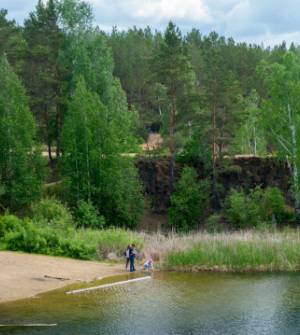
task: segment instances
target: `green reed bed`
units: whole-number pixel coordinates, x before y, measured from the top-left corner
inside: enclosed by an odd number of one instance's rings
[[[171,270],[192,271],[235,271],[239,272],[260,271],[300,271],[300,242],[299,231],[289,231],[271,233],[245,232],[226,234],[197,234],[197,236],[191,237],[189,244],[184,243],[186,247],[180,246],[180,238],[178,238],[178,250],[173,250],[165,254],[162,260],[162,264],[163,268]]]

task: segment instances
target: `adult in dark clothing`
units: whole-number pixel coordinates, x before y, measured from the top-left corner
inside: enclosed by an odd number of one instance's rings
[[[129,254],[130,266],[130,272],[135,272],[135,259],[137,252],[135,248],[135,246],[136,245],[132,244],[129,250]]]
[[[129,253],[130,251],[131,245],[128,245],[126,251],[125,250],[126,264],[125,266],[127,271],[128,267],[130,261],[130,257]]]

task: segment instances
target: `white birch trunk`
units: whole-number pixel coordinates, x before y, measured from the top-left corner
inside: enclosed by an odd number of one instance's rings
[[[288,116],[289,126],[291,134],[292,148],[291,147],[292,155],[292,167],[293,181],[294,191],[295,203],[296,215],[298,214],[299,206],[299,175],[297,163],[297,156],[298,152],[297,145],[296,126],[294,121],[292,117],[292,112],[291,107],[289,102],[287,107],[288,111]]]

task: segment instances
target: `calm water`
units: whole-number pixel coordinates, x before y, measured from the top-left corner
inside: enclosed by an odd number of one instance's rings
[[[125,286],[95,291],[79,295],[69,296],[60,291],[50,293],[37,298],[14,303],[0,305],[0,323],[57,323],[57,327],[44,329],[13,327],[0,330],[0,334],[86,335],[153,334],[157,335],[164,334],[180,335],[203,334],[288,334],[300,334],[300,275],[240,275],[218,274],[189,274],[165,273],[154,275],[153,280],[132,283]]]

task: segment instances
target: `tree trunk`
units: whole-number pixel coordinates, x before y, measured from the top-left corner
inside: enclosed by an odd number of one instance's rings
[[[254,125],[254,155],[257,156],[257,143],[256,132],[256,128]]]
[[[52,163],[53,161],[52,153],[51,146],[50,140],[47,145],[48,149],[48,157],[50,162]]]
[[[212,131],[213,135],[212,142],[212,206],[214,211],[219,209],[219,200],[217,188],[217,168],[216,164],[217,158],[217,153],[216,132],[216,104],[214,103],[212,110]]]
[[[60,106],[57,106],[56,109],[56,158],[58,159],[60,157],[61,151],[61,143],[60,139],[61,129],[62,126],[61,123]]]
[[[176,148],[175,139],[175,126],[176,106],[176,101],[174,96],[172,99],[172,103],[170,116],[169,125],[169,147],[170,155],[169,176],[169,195],[170,197],[173,192],[174,186],[174,180],[175,160],[175,152]]]
[[[300,204],[299,197],[299,175],[297,163],[297,156],[298,152],[297,147],[297,140],[296,129],[295,124],[292,117],[292,111],[289,102],[287,107],[288,109],[289,127],[291,132],[292,146],[292,175],[293,179],[294,197],[295,204],[296,218],[296,224],[300,226],[300,213],[299,202]]]

